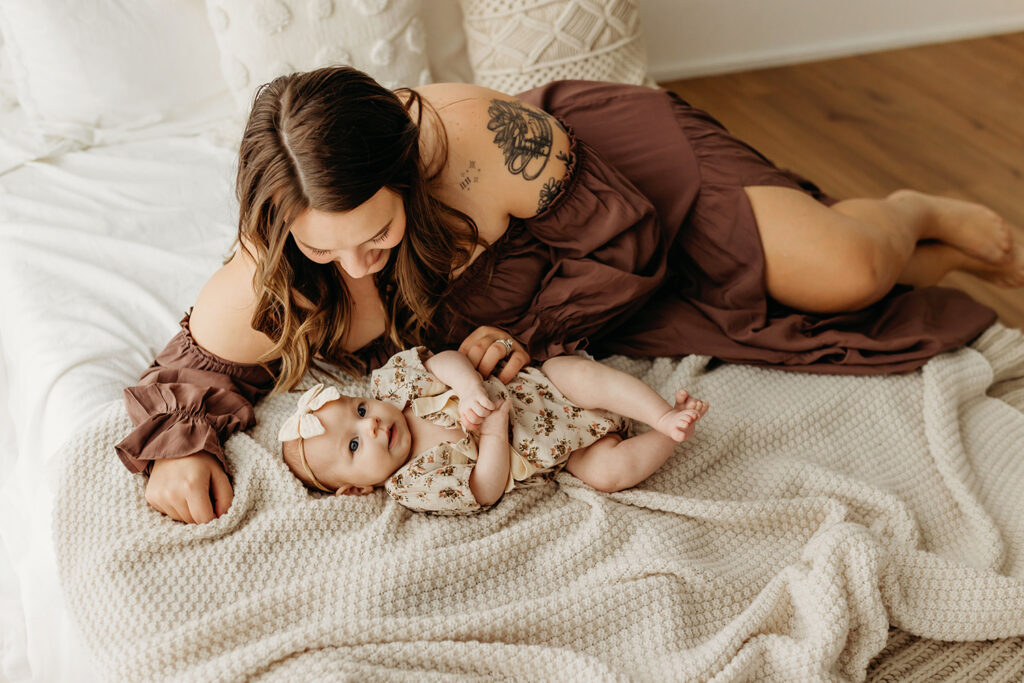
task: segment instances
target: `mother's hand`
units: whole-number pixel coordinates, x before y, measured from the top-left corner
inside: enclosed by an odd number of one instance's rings
[[[531,359],[525,348],[508,333],[496,327],[480,326],[463,341],[458,351],[466,356],[483,378],[491,374],[500,361],[507,358],[507,362],[498,377],[501,382],[507,384]],[[512,351],[508,353],[505,344],[500,340],[512,341]]]
[[[145,496],[148,503],[158,511],[177,521],[195,524],[207,523],[227,512],[232,502],[233,492],[229,479],[219,461],[207,452],[172,459],[154,460],[146,489]]]

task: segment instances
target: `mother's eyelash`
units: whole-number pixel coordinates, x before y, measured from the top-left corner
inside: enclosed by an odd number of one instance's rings
[[[389,228],[370,241],[375,243],[379,243],[386,240],[390,233],[390,229]],[[324,250],[308,247],[309,252],[318,256],[324,256],[330,254],[331,250]]]

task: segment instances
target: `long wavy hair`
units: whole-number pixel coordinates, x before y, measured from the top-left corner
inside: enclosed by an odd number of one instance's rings
[[[403,197],[407,225],[402,242],[392,250],[385,267],[374,276],[386,313],[386,336],[397,348],[419,343],[430,328],[432,317],[450,285],[452,271],[467,263],[480,238],[473,219],[430,196],[426,188],[444,166],[448,152],[445,134],[442,162],[429,178],[420,155],[419,132],[425,106],[420,94],[406,87],[390,92],[364,73],[350,67],[333,67],[279,77],[257,91],[240,146],[236,190],[239,206],[238,240],[257,263],[253,284],[258,302],[250,325],[276,342],[262,360],[282,360],[273,392],[291,390],[317,357],[333,362],[349,373],[365,373],[365,364],[343,346],[350,324],[353,302],[335,263],[317,264],[303,255],[290,235],[290,222],[309,208],[327,212],[350,212],[386,186]],[[414,101],[420,106],[414,123],[408,111]],[[443,123],[430,107],[443,132]],[[404,103],[397,93],[407,93]]]

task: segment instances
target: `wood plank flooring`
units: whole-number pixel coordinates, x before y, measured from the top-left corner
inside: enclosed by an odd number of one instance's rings
[[[709,111],[738,137],[753,145],[780,166],[799,172],[818,183],[826,192],[840,198],[881,197],[898,188],[910,187],[931,193],[981,202],[995,209],[1014,226],[1016,239],[1024,243],[1024,32],[920,47],[777,68],[660,83],[695,106]],[[963,289],[998,312],[1002,323],[1024,329],[1024,288],[1005,290],[963,273],[952,273],[939,284]]]

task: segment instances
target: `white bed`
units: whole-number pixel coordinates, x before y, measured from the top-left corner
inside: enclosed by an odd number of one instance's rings
[[[107,0],[12,0],[0,6],[0,288],[0,550],[0,673],[11,681],[91,680],[92,667],[60,593],[50,529],[58,446],[122,394],[176,330],[178,320],[230,248],[235,231],[234,156],[243,120],[240,107],[258,83],[279,72],[350,60],[392,87],[434,81],[473,81],[459,0],[431,0],[426,12],[418,0],[248,3],[235,0],[138,0],[128,4]],[[494,82],[524,54],[492,57],[477,81],[513,89],[547,81],[553,71],[581,63],[573,74],[594,77],[593,56],[577,45],[573,56],[563,51],[553,68],[533,54],[533,72]],[[636,9],[626,3],[631,23],[618,25],[634,34],[588,41],[600,60],[616,55],[624,78],[643,77],[643,54]],[[304,37],[266,22],[308,22]],[[478,50],[501,26],[477,27]],[[241,60],[249,71],[243,83],[232,69]],[[476,17],[486,23],[488,10],[481,7]],[[379,50],[382,36],[390,40],[390,49]]]
[[[56,453],[64,442],[114,403],[176,330],[179,318],[229,250],[235,233],[234,150],[241,123],[236,103],[244,87],[222,79],[214,56],[209,64],[210,92],[184,115],[94,126],[40,118],[17,105],[10,77],[0,81],[0,103],[5,102],[0,126],[0,382],[0,673],[11,681],[96,681],[92,660],[61,593],[51,532],[51,516],[58,477]],[[470,80],[457,2],[431,3],[432,11],[423,14],[428,36],[436,40],[429,60],[436,80]],[[172,28],[188,36],[191,60],[217,54],[218,10],[233,2],[209,0],[213,30],[183,23]],[[11,12],[32,15],[26,0],[0,8],[1,29],[13,32]],[[208,20],[202,0],[175,0],[193,21]],[[97,11],[89,21],[102,26],[101,11],[115,11],[113,0],[90,0],[80,5]],[[524,84],[499,73],[491,83],[509,91]],[[543,83],[552,73],[538,68],[522,77]],[[418,12],[416,1],[392,3],[392,8]],[[66,9],[66,0],[44,0],[55,13]],[[150,11],[161,12],[158,0],[138,1]],[[486,26],[479,23],[472,34],[479,41]],[[591,77],[585,64],[575,75]],[[27,18],[43,22],[45,12]]]

